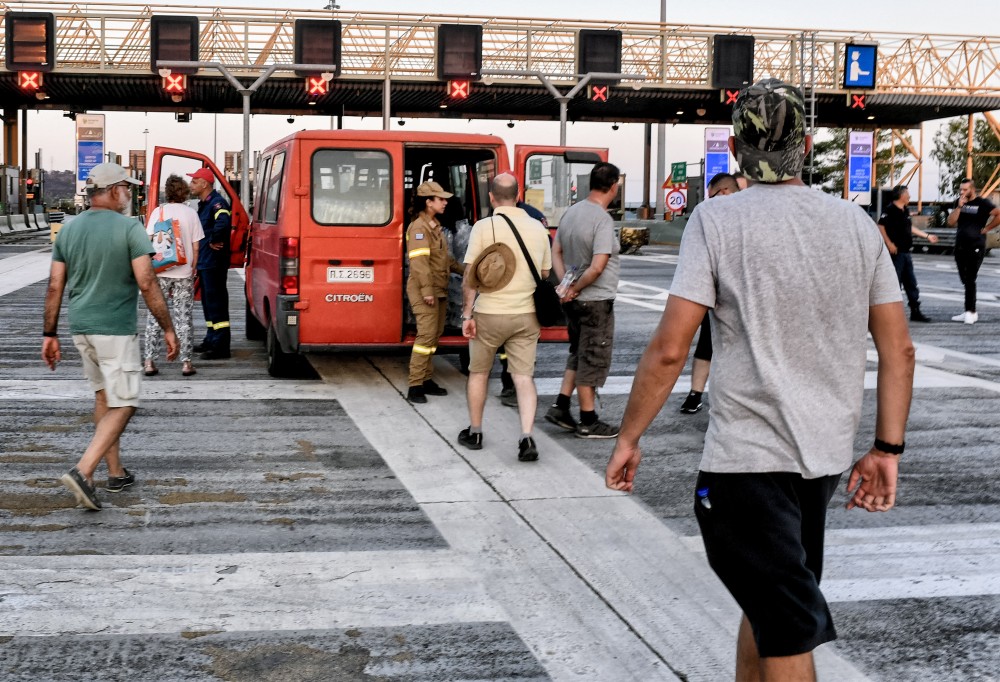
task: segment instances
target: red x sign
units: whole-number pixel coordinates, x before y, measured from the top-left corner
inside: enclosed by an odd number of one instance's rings
[[[851,96],[852,97],[851,108],[865,110],[865,94],[858,95],[853,93]]]
[[[18,83],[20,88],[26,90],[39,90],[42,84],[42,72],[18,72]]]
[[[736,90],[724,89],[724,103],[727,105],[734,105],[736,102],[740,91]]]
[[[590,87],[590,100],[594,102],[607,102],[609,94],[609,85],[594,85]]]
[[[456,99],[467,99],[471,91],[471,85],[469,80],[449,80],[447,86],[447,93],[449,98]]]
[[[307,95],[314,96],[326,95],[328,92],[328,82],[321,77],[315,77],[311,76],[305,78]]]
[[[186,75],[182,74],[171,74],[162,78],[162,87],[165,92],[172,94],[183,94],[186,89]]]

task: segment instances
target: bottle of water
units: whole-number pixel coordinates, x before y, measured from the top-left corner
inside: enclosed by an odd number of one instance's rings
[[[565,297],[569,289],[575,280],[576,278],[577,266],[573,266],[568,269],[560,283],[555,289],[557,295],[561,298]]]

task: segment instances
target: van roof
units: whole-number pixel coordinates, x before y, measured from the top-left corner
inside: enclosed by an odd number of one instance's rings
[[[291,134],[268,145],[267,149],[283,144],[292,139],[303,140],[338,141],[360,142],[367,141],[383,141],[426,144],[442,144],[484,146],[493,146],[504,145],[503,139],[493,135],[437,132],[365,130],[303,130]]]

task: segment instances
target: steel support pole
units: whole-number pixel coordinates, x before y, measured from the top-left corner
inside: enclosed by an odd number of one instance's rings
[[[567,130],[568,106],[569,98],[563,97],[558,98],[560,110],[559,145],[563,147],[567,145]]]
[[[241,165],[241,176],[240,199],[245,211],[249,211],[249,175],[250,153],[250,102],[252,91],[243,91],[243,157]]]
[[[666,127],[665,123],[658,123],[657,128],[657,150],[655,218],[664,220],[665,208],[665,194],[663,189],[666,179]],[[660,14],[661,32],[661,57],[660,61],[661,75],[661,83],[665,80],[666,66],[666,0],[661,0]]]
[[[385,30],[384,69],[383,104],[383,130],[387,132],[390,128],[391,94],[390,63],[389,65],[390,51],[390,36],[388,25]]]
[[[19,198],[20,210],[19,212],[23,214],[27,212],[27,185],[26,181],[27,177],[28,151],[28,112],[27,108],[21,108],[21,134],[22,136],[20,157],[22,161],[20,176],[20,194]]]
[[[646,219],[650,219],[650,186],[651,164],[652,138],[652,124],[646,123],[644,126],[644,145],[643,168],[643,201],[640,208],[641,218]]]

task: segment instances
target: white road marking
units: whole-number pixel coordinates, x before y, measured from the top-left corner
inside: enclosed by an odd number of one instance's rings
[[[923,599],[1000,594],[1000,524],[978,523],[974,524],[947,524],[928,526],[895,526],[876,528],[827,530],[824,554],[823,592],[829,602],[849,602],[903,599]],[[683,541],[690,550],[704,555],[704,547],[700,536],[686,536]]]
[[[125,635],[195,631],[253,631],[398,626],[482,621],[499,623],[508,617],[487,594],[466,558],[455,551],[319,552],[230,554],[0,557],[0,570],[4,575],[4,635],[51,636],[93,633]],[[235,571],[221,572],[231,566]]]
[[[6,295],[25,287],[47,279],[50,271],[51,261],[51,247],[46,247],[36,250],[7,257],[0,259],[0,296]]]

